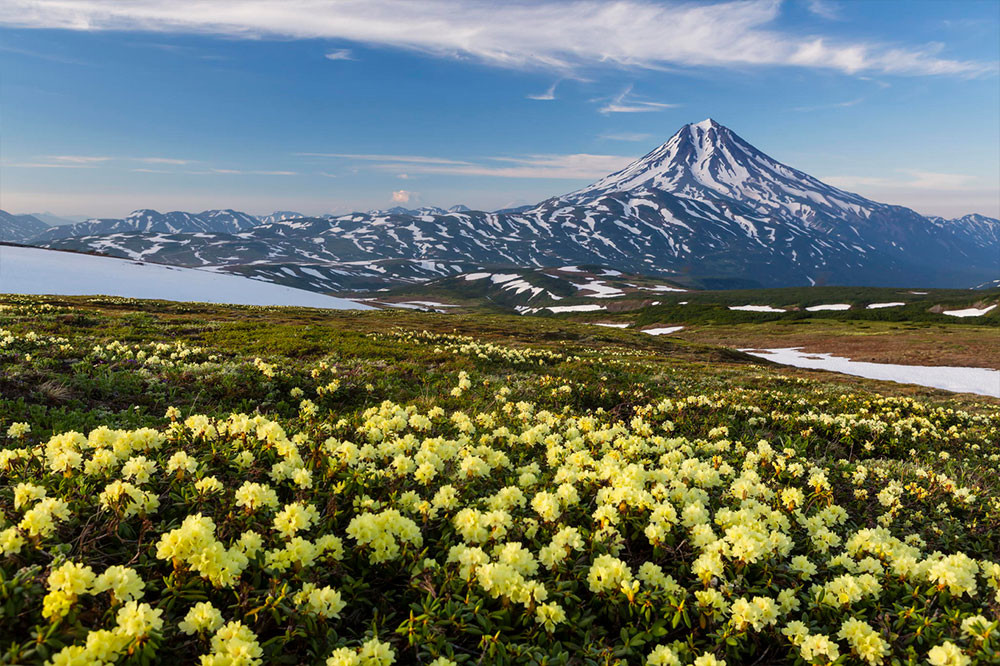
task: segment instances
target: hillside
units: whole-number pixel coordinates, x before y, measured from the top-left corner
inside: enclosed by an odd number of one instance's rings
[[[0,245],[0,293],[18,294],[107,295],[129,298],[255,305],[288,305],[338,309],[364,309],[368,307],[356,302],[237,276],[192,269],[130,261],[117,258],[10,245]]]

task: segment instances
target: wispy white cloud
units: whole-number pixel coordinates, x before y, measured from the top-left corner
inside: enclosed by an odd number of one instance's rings
[[[794,107],[790,110],[798,112],[809,112],[821,110],[840,108],[846,108],[855,106],[863,102],[865,98],[857,98],[848,101],[816,105]]]
[[[78,169],[90,169],[97,168],[97,165],[92,163],[66,162],[32,162],[6,162],[0,163],[0,167],[7,168],[55,168]]]
[[[841,20],[841,9],[838,4],[829,0],[809,0],[807,7],[810,12],[822,18],[829,20]]]
[[[444,164],[450,164],[461,165],[470,163],[444,158],[425,156],[401,155],[367,154],[329,153],[303,152],[305,153],[295,153],[292,155],[303,157],[334,158],[342,158],[367,161],[388,161],[409,163]]]
[[[633,99],[629,99],[633,86],[629,86],[618,95],[614,97],[607,103],[598,110],[601,114],[616,113],[629,113],[662,111],[671,108],[675,108],[680,105],[658,102],[645,101]]]
[[[986,178],[971,174],[937,172],[917,169],[901,169],[887,176],[829,176],[821,180],[835,186],[858,193],[877,201],[907,206],[925,215],[940,215],[946,217],[956,217],[973,212],[1000,218],[1000,190]]]
[[[392,161],[390,156],[385,156],[386,160],[381,162],[373,161],[369,168],[379,171],[399,173],[401,169],[406,169],[405,175],[409,177],[414,174],[426,174],[535,179],[581,179],[602,177],[623,167],[636,158],[630,156],[582,154],[547,154],[510,157],[490,157],[474,162],[412,162],[404,163]]]
[[[295,171],[277,170],[246,170],[222,168],[211,168],[206,171],[188,171],[184,173],[200,175],[205,174],[234,175],[253,175],[276,176],[290,176],[299,174]]]
[[[224,61],[229,60],[229,57],[218,53],[210,52],[198,47],[184,45],[165,43],[161,43],[146,41],[137,41],[130,44],[130,45],[141,48],[152,49],[192,58],[211,61]]]
[[[790,65],[843,71],[849,73],[872,72],[915,75],[974,75],[995,71],[996,63],[943,57],[941,46],[887,44],[860,38],[808,37],[776,26],[783,4],[777,0],[741,0],[705,3],[645,0],[568,0],[545,3],[510,2],[498,3],[481,0],[346,0],[324,3],[313,0],[172,0],[7,0],[0,4],[0,24],[13,27],[82,30],[133,30],[209,34],[240,38],[273,37],[309,39],[339,39],[360,43],[417,50],[437,56],[473,58],[491,65],[506,67],[544,67],[565,71],[602,63],[625,67]]]
[[[66,64],[87,65],[87,62],[62,56],[58,54],[45,51],[40,51],[22,48],[8,44],[0,45],[0,52],[10,53],[18,55],[31,57],[58,63]]]
[[[880,88],[890,88],[891,84],[881,80],[871,77],[863,76],[859,76],[857,79],[870,82],[875,84]]]
[[[536,94],[530,94],[525,97],[528,99],[543,101],[550,101],[555,99],[555,91],[559,82],[557,79],[544,93]]]
[[[854,187],[887,187],[903,189],[921,189],[932,188],[937,190],[954,191],[971,190],[983,186],[978,176],[969,174],[936,172],[914,169],[899,169],[895,171],[903,175],[895,177],[839,176],[832,176],[822,179],[826,182],[837,187],[847,189]]]
[[[140,162],[153,164],[176,165],[185,165],[190,164],[192,160],[181,159],[161,157],[138,157],[133,159]]]
[[[632,142],[645,141],[653,137],[650,133],[627,132],[621,132],[619,133],[607,133],[599,135],[599,138],[606,140]]]
[[[325,54],[326,59],[337,61],[350,60],[357,60],[350,49],[338,49]]]
[[[50,160],[61,163],[76,164],[93,164],[106,162],[112,159],[111,157],[103,156],[62,155],[51,155],[47,156],[43,156],[42,159]]]

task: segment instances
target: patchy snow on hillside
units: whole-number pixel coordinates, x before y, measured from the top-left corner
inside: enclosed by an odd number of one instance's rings
[[[905,305],[905,302],[887,302],[885,303],[871,303],[866,306],[867,309],[879,309],[893,307],[897,307]]]
[[[848,304],[825,304],[821,305],[817,305],[804,308],[809,312],[826,311],[842,311],[849,310],[851,306]]]
[[[970,308],[958,310],[943,311],[942,314],[950,316],[963,318],[968,317],[973,317],[985,315],[998,306],[995,304],[984,308]]]
[[[589,324],[597,326],[614,328],[623,329],[628,327],[630,323],[617,323],[595,322],[588,322]]]
[[[605,306],[594,304],[584,304],[580,305],[558,306],[550,306],[545,309],[547,309],[554,313],[575,312],[586,312],[591,311],[604,310]]]
[[[593,280],[583,284],[571,283],[578,289],[578,295],[594,298],[612,298],[626,295],[622,290],[598,280]]]
[[[651,286],[640,286],[639,289],[650,291],[659,292],[685,292],[689,290],[673,287],[666,285],[653,285]]]
[[[682,330],[685,326],[673,326],[669,327],[660,327],[656,328],[646,329],[642,331],[647,334],[656,336],[663,335],[668,335],[676,332]]]
[[[866,378],[921,385],[956,392],[972,393],[1000,398],[1000,371],[984,368],[903,365],[855,361],[829,354],[804,352],[799,348],[781,348],[777,349],[741,349],[749,354],[781,364],[802,368],[828,370]]]
[[[195,269],[136,262],[131,260],[28,247],[0,246],[0,293],[46,295],[107,295],[133,298],[204,302],[225,304],[294,306],[330,309],[371,309],[366,305],[344,299],[238,276]]]
[[[432,301],[413,300],[415,301],[407,301],[406,303],[420,306],[435,307],[448,308],[459,307],[453,304],[448,304]]]
[[[740,306],[729,306],[728,309],[738,311],[765,312],[785,312],[785,310],[768,305],[744,305]]]

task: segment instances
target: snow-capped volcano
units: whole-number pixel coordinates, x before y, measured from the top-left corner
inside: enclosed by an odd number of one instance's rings
[[[166,229],[144,210],[111,227],[96,225],[73,230],[73,238],[39,238],[54,247],[94,250],[194,266],[214,265],[259,276],[261,267],[280,264],[285,275],[299,274],[295,266],[330,266],[332,279],[345,271],[341,264],[374,265],[368,262],[416,262],[445,268],[470,264],[521,267],[595,264],[626,272],[674,277],[682,275],[709,287],[753,283],[769,286],[828,284],[907,285],[969,287],[1000,274],[1000,221],[976,215],[954,220],[929,219],[908,208],[880,203],[839,189],[773,159],[719,123],[710,119],[684,126],[664,143],[623,169],[577,191],[526,208],[497,212],[402,208],[345,215],[272,221],[238,229],[202,214]]]
[[[823,214],[857,215],[874,202],[828,185],[805,173],[780,163],[755,148],[728,128],[711,119],[685,125],[666,142],[638,160],[589,186],[561,198],[577,203],[616,191],[659,190],[690,198],[708,200],[719,198],[735,199],[745,203],[757,213],[768,215],[778,213],[792,215],[806,223]]]

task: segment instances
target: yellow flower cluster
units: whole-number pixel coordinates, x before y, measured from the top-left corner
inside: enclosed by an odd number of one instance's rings
[[[885,630],[880,608],[932,605],[943,610],[922,656],[932,665],[976,663],[996,642],[995,604],[1000,602],[1000,566],[974,538],[997,527],[992,489],[954,465],[963,445],[996,446],[953,436],[951,425],[974,423],[975,416],[924,410],[912,402],[874,401],[834,415],[819,411],[816,399],[796,401],[769,392],[678,395],[654,402],[631,401],[615,412],[574,409],[568,402],[583,394],[551,368],[535,403],[489,377],[490,386],[464,372],[446,383],[463,401],[374,402],[362,393],[356,411],[340,414],[315,386],[330,379],[331,367],[317,366],[313,389],[289,391],[285,369],[258,359],[257,367],[280,397],[286,417],[236,413],[224,417],[168,411],[162,428],[49,433],[10,427],[0,458],[0,567],[38,578],[43,589],[23,616],[70,636],[69,625],[95,623],[85,638],[52,655],[52,663],[107,663],[174,638],[201,646],[203,665],[261,664],[275,656],[274,641],[301,639],[306,631],[327,631],[336,645],[297,654],[335,665],[391,664],[401,649],[404,661],[451,665],[450,641],[494,659],[530,660],[558,641],[587,650],[578,627],[603,623],[616,628],[588,657],[620,649],[618,631],[641,630],[645,662],[654,665],[739,663],[756,644],[781,639],[792,661],[885,664],[918,648],[906,643],[923,621],[899,612],[902,629]],[[412,335],[380,337],[383,342],[417,342],[466,356],[515,364],[559,364],[572,358],[490,346],[456,336]],[[955,448],[901,464],[874,454],[940,440]],[[851,444],[859,434],[878,445],[855,455],[822,440],[829,458],[810,453],[818,432]],[[390,638],[365,615],[390,604],[401,608]],[[455,633],[480,621],[487,623],[471,642]],[[141,350],[105,346],[100,353],[136,356]],[[111,556],[98,553],[105,543],[127,544]],[[189,359],[173,346],[155,354]],[[75,544],[89,537],[99,545],[78,550]],[[505,642],[505,631],[522,637],[519,645]],[[103,526],[92,537],[88,520]]]
[[[374,564],[398,558],[402,552],[400,543],[419,548],[423,542],[420,530],[414,521],[404,516],[397,509],[388,509],[379,513],[366,512],[353,518],[347,528],[346,533],[362,547],[370,550],[369,559]]]

